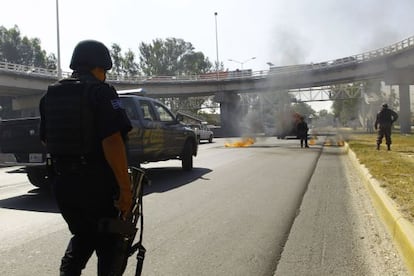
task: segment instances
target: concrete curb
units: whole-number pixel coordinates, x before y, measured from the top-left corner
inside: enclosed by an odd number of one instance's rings
[[[347,152],[350,159],[360,175],[371,197],[373,204],[392,237],[394,243],[401,254],[406,265],[411,275],[414,275],[414,225],[402,216],[399,212],[395,204],[380,186],[379,182],[375,179],[372,176],[366,167],[360,163],[354,152],[350,149],[347,143],[345,145],[345,151]]]

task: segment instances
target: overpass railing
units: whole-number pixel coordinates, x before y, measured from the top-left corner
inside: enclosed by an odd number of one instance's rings
[[[363,53],[333,60],[315,63],[281,66],[274,66],[267,70],[254,71],[250,70],[223,71],[217,72],[210,72],[205,74],[191,75],[163,76],[144,76],[140,75],[134,76],[124,76],[108,74],[107,80],[117,82],[130,82],[134,83],[157,82],[170,82],[209,81],[264,78],[273,75],[281,75],[301,72],[305,71],[328,70],[337,67],[348,66],[354,64],[362,63],[370,61],[407,50],[414,47],[414,35],[395,44]],[[5,71],[14,72],[20,74],[26,74],[51,77],[57,78],[58,74],[57,70],[53,70],[25,65],[16,64],[0,61],[0,71]],[[69,76],[71,72],[62,72],[63,77]]]
[[[311,71],[331,69],[338,67],[346,66],[372,61],[376,59],[381,58],[405,51],[409,49],[414,48],[414,36],[408,38],[394,44],[385,47],[359,54],[341,58],[333,60],[316,63],[302,64],[295,65],[274,67],[270,67],[269,75],[274,75],[288,73],[293,73],[303,71]]]
[[[58,74],[57,70],[53,70],[44,68],[37,67],[25,65],[17,64],[1,61],[0,62],[0,71],[11,71],[22,74],[29,74],[38,75],[49,76],[53,77],[58,75]]]

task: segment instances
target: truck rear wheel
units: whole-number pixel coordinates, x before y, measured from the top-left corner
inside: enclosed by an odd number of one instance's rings
[[[191,171],[193,168],[193,142],[191,142],[190,140],[185,143],[183,151],[181,158],[182,162],[182,169],[185,171]]]
[[[49,186],[49,183],[46,168],[44,167],[38,166],[40,167],[26,167],[26,170],[29,181],[35,186],[39,188],[45,188]]]

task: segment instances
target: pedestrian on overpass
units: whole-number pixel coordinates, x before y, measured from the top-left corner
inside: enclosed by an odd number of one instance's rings
[[[379,150],[381,144],[384,137],[385,135],[385,141],[387,146],[387,150],[391,150],[391,143],[392,143],[391,139],[392,125],[398,118],[398,114],[392,110],[388,107],[388,104],[384,103],[380,112],[377,113],[375,124],[374,123],[375,130],[378,130],[378,134],[376,142],[377,142],[377,150]]]
[[[91,256],[95,251],[98,258],[98,276],[112,275],[114,260],[118,253],[116,249],[121,236],[99,231],[99,223],[104,218],[117,218],[120,213],[125,217],[132,206],[132,193],[127,164],[125,145],[125,138],[131,126],[114,88],[105,82],[107,70],[111,69],[112,63],[109,51],[103,43],[93,40],[86,40],[78,43],[73,52],[70,67],[73,71],[71,77],[63,79],[49,86],[40,103],[41,123],[41,138],[50,156],[48,163],[51,172],[50,179],[59,210],[67,223],[72,236],[61,262],[60,276],[76,276],[81,274]]]
[[[296,124],[297,135],[300,140],[301,149],[304,145],[306,147],[304,148],[309,148],[308,143],[308,126],[306,122],[305,121],[303,116],[300,116],[297,125]]]

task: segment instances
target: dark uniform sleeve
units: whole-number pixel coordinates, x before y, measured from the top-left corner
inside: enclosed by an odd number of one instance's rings
[[[392,111],[392,117],[393,115],[392,122],[393,123],[398,120],[398,114],[394,111]]]
[[[132,129],[131,123],[127,116],[125,111],[119,98],[114,88],[108,85],[102,85],[96,95],[97,102],[96,103],[96,114],[98,137],[102,140],[112,135],[117,132],[120,132],[125,139],[127,133]]]
[[[377,113],[375,122],[374,123],[374,128],[377,129],[378,128],[379,120],[379,113]]]

